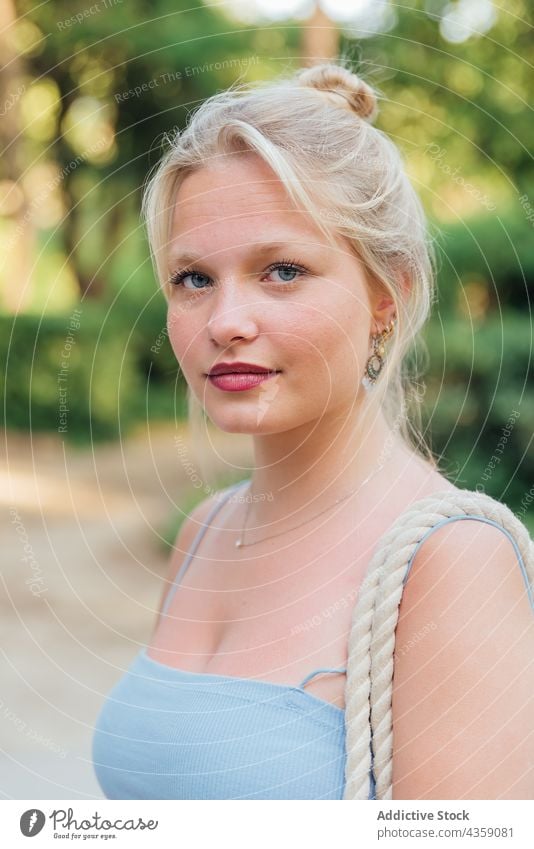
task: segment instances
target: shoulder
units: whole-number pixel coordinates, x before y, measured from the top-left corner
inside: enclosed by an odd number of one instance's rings
[[[235,485],[230,485],[215,492],[198,502],[184,517],[177,534],[173,547],[173,552],[171,556],[171,572],[177,562],[179,567],[183,558],[191,548],[198,534],[202,533],[207,527],[213,514],[223,508],[223,504],[229,500],[231,492]]]
[[[416,547],[401,600],[395,642],[393,697],[394,759],[394,798],[534,798],[534,744],[530,728],[534,697],[534,606],[526,566],[515,539],[500,522],[475,515],[452,515],[435,524]]]
[[[231,485],[213,493],[199,502],[184,516],[177,533],[170,556],[169,565],[160,602],[159,612],[160,614],[167,593],[182,565],[188,553],[194,545],[196,538],[206,530],[214,513],[223,508],[223,504],[230,496],[230,490],[234,487]]]
[[[427,518],[429,526],[413,549],[404,582],[413,590],[430,591],[434,586],[451,591],[466,587],[468,582],[479,581],[478,588],[486,598],[491,590],[502,589],[500,604],[504,604],[502,593],[510,592],[517,600],[522,597],[534,614],[532,562],[534,547],[526,528],[513,514],[509,508],[487,495],[457,489],[438,494],[434,504],[432,497],[424,503],[428,512],[423,511],[420,524],[424,525]]]

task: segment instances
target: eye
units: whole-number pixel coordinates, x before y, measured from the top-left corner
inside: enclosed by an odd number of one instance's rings
[[[270,275],[274,273],[280,276],[272,281],[276,288],[288,288],[293,284],[297,284],[297,275],[309,273],[308,269],[298,264],[292,260],[283,260],[274,263],[265,270]],[[189,268],[177,272],[171,277],[169,281],[172,286],[180,287],[188,291],[201,291],[207,288],[211,280],[209,276],[202,273],[193,268]]]
[[[188,270],[184,270],[175,274],[171,277],[170,282],[173,286],[181,286],[185,289],[190,291],[193,290],[200,290],[205,288],[204,282],[211,280],[208,276],[192,269]],[[192,286],[186,285],[185,282],[187,278],[191,278]]]
[[[278,282],[275,278],[275,283],[281,283],[286,284],[286,286],[297,282],[297,275],[309,273],[307,269],[289,260],[283,260],[273,264],[267,270],[269,274],[275,273],[279,275]]]

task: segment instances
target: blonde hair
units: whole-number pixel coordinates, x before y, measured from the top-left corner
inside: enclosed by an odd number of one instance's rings
[[[191,114],[186,128],[168,139],[168,150],[147,182],[142,208],[155,270],[167,298],[169,290],[167,256],[175,198],[184,178],[219,156],[253,152],[263,159],[283,183],[292,201],[309,215],[331,245],[336,235],[344,237],[367,271],[370,285],[380,285],[395,304],[396,324],[374,392],[381,394],[380,403],[389,426],[395,429],[408,447],[417,451],[437,470],[438,465],[421,432],[420,417],[421,396],[414,362],[409,362],[412,347],[429,315],[434,298],[435,259],[422,205],[409,179],[397,146],[372,123],[378,112],[378,92],[341,62],[316,65],[268,82],[235,85],[207,99]],[[189,392],[189,416],[198,416],[197,402]]]

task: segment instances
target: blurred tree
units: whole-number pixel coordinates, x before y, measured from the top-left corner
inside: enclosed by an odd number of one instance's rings
[[[104,218],[99,227],[101,257],[110,256],[119,242],[124,206],[132,192],[138,194],[150,167],[159,159],[158,140],[175,127],[183,127],[189,110],[217,89],[243,79],[262,75],[262,67],[250,32],[242,25],[229,25],[222,12],[197,0],[159,0],[150,4],[139,0],[104,0],[88,8],[65,1],[38,5],[20,0],[19,9],[46,35],[43,50],[30,61],[35,83],[51,77],[59,90],[60,108],[57,117],[57,133],[50,147],[60,170],[65,212],[61,229],[64,247],[76,270],[81,294],[98,298],[104,289],[104,281],[95,276],[94,252],[90,262],[79,260],[79,241],[86,236],[82,208],[91,194],[98,194],[99,215]]]
[[[303,22],[301,33],[301,64],[310,65],[325,61],[337,59],[339,49],[339,29],[336,23],[328,16],[319,3],[314,2],[312,14]]]
[[[23,153],[23,147],[20,143],[21,131],[20,101],[25,90],[26,66],[20,43],[11,37],[17,25],[17,15],[12,0],[0,0],[0,53],[2,60],[0,75],[0,148],[2,152],[0,176],[0,213],[11,220],[2,263],[7,282],[3,292],[3,306],[13,312],[17,312],[31,300],[31,266],[34,253],[34,229],[27,192],[21,179],[26,165]]]
[[[461,186],[471,178],[497,206],[534,186],[534,170],[530,140],[531,116],[530,93],[534,85],[534,66],[527,60],[532,48],[533,6],[521,0],[514,0],[495,8],[495,20],[488,32],[466,31],[461,41],[451,42],[452,35],[444,25],[445,16],[457,5],[443,0],[408,0],[394,5],[395,25],[388,31],[367,39],[361,67],[383,92],[382,113],[378,122],[405,150],[428,206],[442,220],[464,214],[472,215],[484,210],[483,200],[475,198]],[[357,31],[346,25],[340,49],[351,53],[363,48]]]

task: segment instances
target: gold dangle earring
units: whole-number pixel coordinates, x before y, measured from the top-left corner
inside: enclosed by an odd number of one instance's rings
[[[380,334],[372,334],[373,352],[366,362],[366,371],[361,382],[365,389],[369,391],[373,388],[376,383],[378,377],[383,368],[385,349],[384,342],[393,332],[396,320],[395,316]]]

